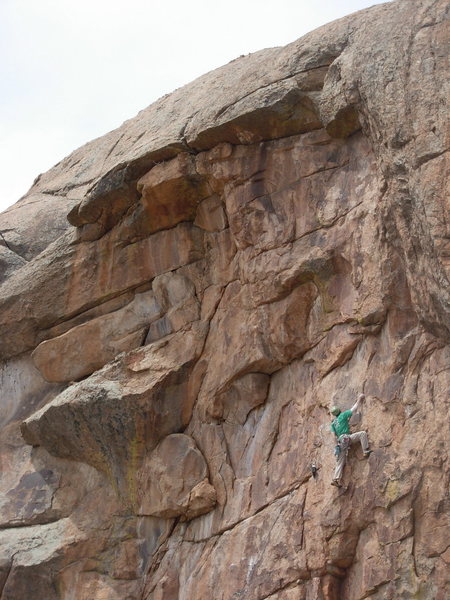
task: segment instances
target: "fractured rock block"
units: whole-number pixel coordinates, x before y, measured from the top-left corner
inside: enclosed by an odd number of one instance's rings
[[[200,402],[211,416],[221,414],[220,401],[216,403],[216,396],[226,390],[231,382],[248,373],[272,373],[282,365],[305,353],[311,345],[307,332],[307,323],[312,304],[317,294],[317,289],[311,281],[297,287],[283,299],[254,308],[246,306],[248,299],[248,289],[236,282],[228,286],[220,305],[229,303],[230,309],[224,310],[219,307],[212,322],[205,350],[210,362],[201,390]],[[243,322],[246,326],[246,335],[242,335]]]
[[[59,511],[53,509],[52,505],[55,491],[59,485],[60,475],[48,469],[42,469],[39,471],[24,473],[15,487],[9,490],[5,496],[5,502],[0,502],[1,512],[0,523],[0,527],[9,526],[24,526],[32,524],[43,523],[57,518]]]
[[[2,599],[11,600],[31,598],[43,598],[50,600],[57,600],[58,596],[52,578],[54,571],[58,569],[68,542],[68,540],[75,555],[79,545],[86,541],[86,534],[68,519],[61,519],[54,523],[37,525],[30,527],[20,527],[0,530],[0,583],[1,581],[1,570],[6,561],[14,557],[1,594]]]
[[[216,144],[224,141],[234,144],[251,144],[262,140],[286,137],[320,128],[321,124],[317,111],[314,92],[304,92],[298,89],[297,83],[291,80],[284,80],[256,90],[220,110],[213,126],[205,127],[200,134],[195,130],[195,118],[186,129],[186,135],[190,146],[198,150],[204,150],[212,147]]]
[[[144,342],[147,344],[180,330],[194,321],[198,320],[200,316],[200,309],[198,301],[194,298],[190,298],[186,303],[175,307],[169,310],[165,316],[151,324],[147,335]]]
[[[0,214],[0,246],[4,245],[20,260],[24,263],[33,259],[66,230],[69,226],[66,217],[68,211],[77,200],[71,198],[69,193],[53,194],[43,193],[32,188],[29,194]]]
[[[145,292],[136,295],[134,299],[126,306],[114,312],[97,318],[75,327],[58,337],[44,341],[36,348],[32,355],[35,364],[47,381],[56,382],[64,382],[77,380],[99,369],[121,352],[130,350],[142,344],[148,325],[161,316],[161,309],[152,292]]]
[[[137,476],[139,505],[138,514],[168,518],[181,517],[185,521],[210,511],[216,503],[216,494],[214,489],[208,481],[208,469],[204,458],[191,437],[183,434],[173,434],[166,437],[151,454],[147,456]]]
[[[193,283],[186,277],[178,273],[171,273],[173,272],[160,275],[153,280],[152,287],[156,298],[159,303],[164,309],[166,311],[175,306],[182,304],[187,299],[195,295],[195,288]]]
[[[190,416],[192,409],[189,387],[189,379],[193,365],[203,345],[205,332],[201,327],[187,332],[181,332],[154,344],[138,349],[110,364],[83,381],[68,388],[42,409],[22,423],[22,433],[28,444],[42,445],[53,455],[87,463],[104,472],[118,483],[124,493],[133,500],[135,492],[134,475],[142,459],[165,435],[181,430]]]
[[[186,153],[181,153],[171,160],[156,165],[137,182],[137,189],[142,195],[133,211],[129,213],[118,227],[119,236],[131,239],[140,238],[161,230],[171,228],[184,221],[194,221],[196,209],[200,201],[211,194],[205,178],[196,172],[194,156]]]
[[[308,361],[314,361],[317,369],[321,376],[325,376],[334,369],[342,366],[351,359],[356,348],[361,340],[361,335],[351,333],[346,325],[336,325],[319,343],[305,358]]]
[[[65,308],[65,312],[78,312],[126,290],[147,283],[157,276],[199,259],[202,255],[203,232],[187,223],[180,223],[177,227],[157,233],[146,238],[130,243],[129,239],[122,240],[118,238],[111,239],[103,238],[96,244],[87,244],[80,247],[74,264],[70,265],[72,269],[70,285]],[[116,235],[115,229],[112,234]]]
[[[198,207],[194,224],[195,225],[209,232],[220,231],[226,228],[228,224],[226,213],[221,198],[217,196],[212,196],[202,201]]]
[[[0,427],[2,428],[15,421],[20,422],[61,392],[64,386],[58,384],[53,384],[46,381],[34,364],[29,354],[24,354],[10,360],[0,363],[0,382],[1,396]],[[5,479],[5,468],[1,476]]]
[[[277,591],[291,583],[309,577],[306,555],[302,541],[304,491],[295,490],[291,495],[276,501],[253,516],[240,522],[223,535],[213,539],[215,543],[210,546],[199,546],[201,555],[195,577],[183,577],[182,582],[185,598],[208,598],[209,594],[206,590],[220,590],[223,598],[242,598],[253,600],[272,597]],[[226,565],[227,568],[214,568],[217,564]],[[196,525],[194,521],[189,527],[188,531]],[[169,572],[174,568],[169,566]]]
[[[167,273],[155,278],[152,286],[158,302],[167,312],[164,316],[151,324],[145,340],[146,345],[179,330],[200,318],[200,308],[199,303],[196,297],[195,286],[188,278],[178,273]]]
[[[34,347],[42,329],[47,329],[64,320],[69,319],[131,289],[136,288],[151,281],[156,276],[203,258],[203,231],[184,222],[171,229],[159,232],[145,239],[132,243],[123,244],[108,234],[95,243],[72,244],[73,240],[69,235],[63,236],[31,262],[18,269],[2,288],[0,295],[0,332],[3,342],[0,348],[0,358],[4,359],[22,353],[26,350]],[[16,297],[22,294],[26,300],[26,305],[17,302]]]
[[[27,262],[20,256],[1,243],[2,238],[0,236],[0,284],[4,281],[10,276],[12,272],[24,265]]]
[[[250,411],[260,405],[266,400],[270,381],[270,377],[263,373],[249,373],[231,383],[229,388],[217,396],[214,403],[211,407],[209,411],[212,417],[219,418],[225,417],[230,422],[244,423]]]

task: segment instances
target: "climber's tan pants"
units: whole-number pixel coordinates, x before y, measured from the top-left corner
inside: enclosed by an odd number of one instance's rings
[[[362,448],[364,452],[368,451],[369,447],[368,438],[366,431],[356,432],[357,433],[350,434],[350,445],[353,445],[355,442],[360,441]],[[347,451],[341,451],[337,458],[337,462],[336,467],[334,473],[333,479],[340,481],[346,461],[347,455]]]

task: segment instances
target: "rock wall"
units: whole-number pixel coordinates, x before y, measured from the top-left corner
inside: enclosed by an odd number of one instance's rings
[[[113,132],[82,147],[36,180],[28,195],[0,216],[0,354],[1,361],[0,600],[238,600],[280,600],[445,599],[449,596],[448,397],[450,378],[450,216],[445,186],[448,173],[448,3],[443,0],[400,0],[359,12],[313,32],[286,47],[244,56],[163,98]],[[361,391],[367,394],[362,413],[352,416],[354,429],[367,428],[373,453],[365,461],[360,448],[351,448],[341,489],[330,486],[334,465],[329,409],[332,403],[348,409]]]

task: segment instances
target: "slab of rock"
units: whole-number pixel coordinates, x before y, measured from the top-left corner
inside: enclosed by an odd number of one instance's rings
[[[0,379],[2,398],[0,417],[0,424],[2,429],[15,422],[23,420],[57,395],[65,386],[47,382],[34,365],[30,355],[24,354],[22,356],[0,363]]]
[[[1,513],[3,521],[0,525],[12,527],[19,525],[21,526],[55,520],[59,517],[58,511],[52,511],[52,503],[55,492],[59,487],[60,481],[58,474],[49,469],[43,469],[39,471],[30,471],[23,474],[20,479],[17,485],[7,491],[5,501],[1,508]]]
[[[214,488],[209,484],[207,466],[203,456],[196,446],[193,439],[183,434],[171,434],[164,439],[146,459],[137,477],[138,481],[138,497],[139,505],[138,514],[169,518],[180,517],[184,520],[188,520],[210,511],[215,506],[216,496]]]
[[[195,168],[195,158],[190,154],[182,153],[171,161],[158,164],[139,180],[136,187],[141,196],[142,210],[148,213],[147,219],[141,217],[142,221],[150,224],[150,230],[144,233],[148,234],[158,230],[172,227],[183,221],[192,221],[195,217],[197,205],[210,194],[207,183],[197,172]]]
[[[202,201],[197,209],[194,224],[201,228],[211,232],[224,230],[228,224],[226,213],[223,206],[221,198],[217,196],[212,196]]]
[[[47,193],[32,189],[26,196],[0,214],[0,244],[4,243],[21,260],[21,264],[31,260],[41,252],[51,243],[63,234],[70,226],[66,219],[68,210],[78,202],[83,192],[79,189],[79,194],[74,196],[60,191],[56,193]]]
[[[202,234],[200,230],[183,223],[174,228],[125,246],[116,245],[110,236],[104,236],[98,245],[92,242],[75,244],[71,233],[59,238],[35,259],[17,271],[0,289],[0,302],[2,309],[0,320],[0,331],[5,340],[0,351],[2,359],[22,353],[27,349],[35,347],[40,330],[45,330],[65,320],[71,319],[77,315],[141,285],[149,283],[155,276],[202,258]],[[27,308],[16,300],[21,296]]]
[[[52,401],[25,421],[22,426],[23,437],[29,444],[43,446],[51,453],[57,456],[85,462],[104,472],[117,481],[117,486],[134,501],[136,490],[135,472],[147,452],[151,451],[164,436],[180,430],[188,422],[192,408],[189,390],[189,378],[194,361],[198,357],[204,341],[204,332],[201,328],[178,334],[130,353],[81,382],[70,386]]]
[[[0,587],[3,598],[188,600],[212,597],[285,600],[349,600],[422,597],[443,600],[449,596],[447,410],[450,381],[449,222],[445,184],[448,173],[447,90],[448,3],[443,0],[395,0],[334,22],[283,48],[270,49],[240,58],[163,98],[113,132],[80,148],[36,181],[30,193],[0,219],[3,280],[0,286],[0,452],[3,473],[0,482]],[[350,427],[368,432],[372,453],[366,460],[359,445],[350,448],[341,490],[329,485],[335,465],[329,410],[331,403],[348,410],[362,391],[367,397]],[[53,206],[55,214],[39,241],[25,238],[33,232],[33,211]],[[63,207],[71,225],[60,226]],[[16,216],[26,214],[22,229]]]
[[[161,315],[162,310],[155,298],[153,292],[144,292],[136,295],[134,299],[124,307],[75,327],[58,337],[42,342],[34,351],[32,355],[34,363],[47,381],[54,382],[65,382],[74,381],[91,374],[113,359],[117,354],[140,346],[144,340],[150,324]]]
[[[0,284],[4,281],[11,275],[13,271],[21,267],[26,261],[20,256],[14,252],[8,247],[5,245],[0,245]]]
[[[180,273],[171,273],[159,276],[154,279],[152,285],[157,300],[164,310],[164,315],[159,319],[150,324],[145,339],[145,343],[148,344],[175,332],[189,327],[191,323],[200,320],[200,306],[196,294],[196,290],[192,281],[188,278]]]

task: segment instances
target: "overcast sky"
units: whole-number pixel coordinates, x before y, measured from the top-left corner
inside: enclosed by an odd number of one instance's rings
[[[226,63],[240,55],[270,47],[284,45],[323,24],[366,7],[381,3],[373,0],[225,0],[220,2],[208,0],[0,0],[0,211],[24,195],[38,174],[44,172],[80,145],[113,129],[161,96]]]

